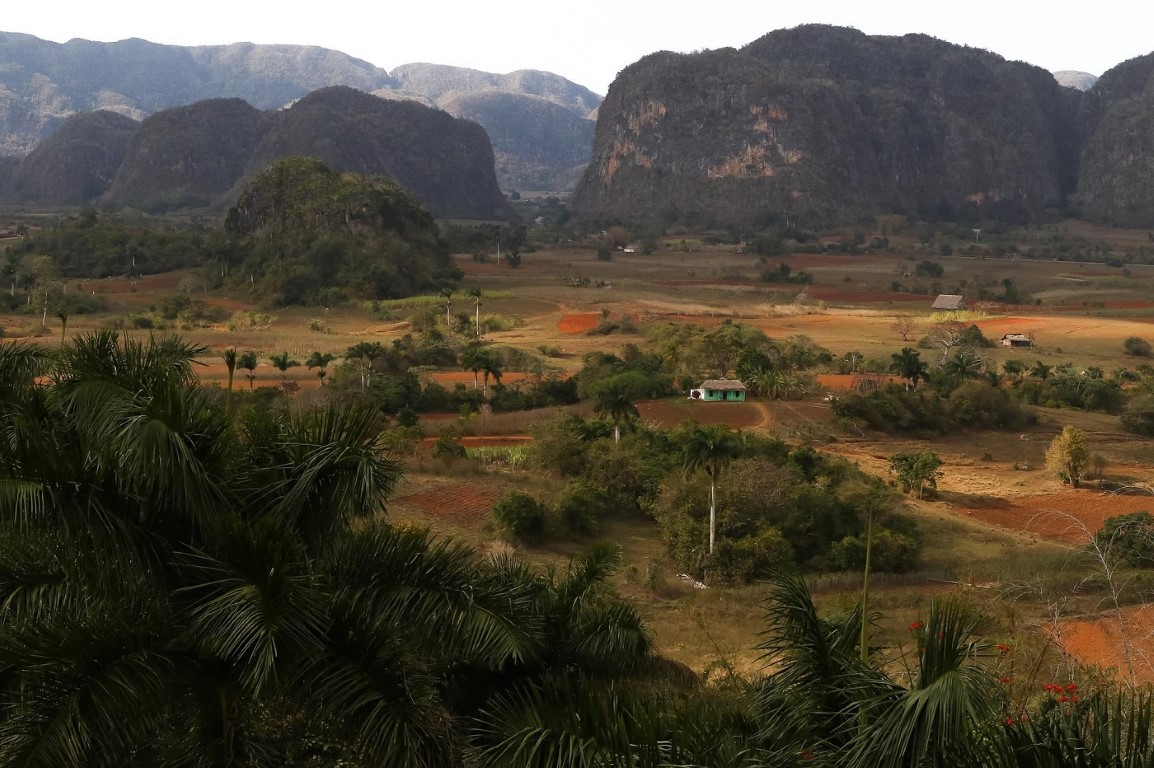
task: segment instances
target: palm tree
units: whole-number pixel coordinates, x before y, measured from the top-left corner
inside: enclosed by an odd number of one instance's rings
[[[624,387],[616,386],[606,386],[599,391],[596,398],[595,412],[600,416],[608,418],[614,423],[614,442],[619,444],[622,424],[629,425],[639,417],[639,412],[629,396],[629,392]]]
[[[258,365],[258,357],[256,352],[252,351],[247,351],[238,355],[237,364],[241,369],[247,370],[246,376],[250,384],[250,391],[252,390],[256,376],[255,369]]]
[[[465,370],[471,370],[474,374],[474,390],[480,389],[479,373],[486,365],[484,350],[480,345],[475,344],[466,348],[460,356],[460,363]]]
[[[221,352],[222,359],[226,366],[227,374],[227,393],[226,398],[228,411],[231,412],[232,408],[232,399],[234,375],[238,362],[238,354],[235,347],[229,347]]]
[[[319,368],[316,374],[322,386],[327,373],[327,367],[336,357],[329,353],[322,353],[318,351],[313,351],[306,362],[306,367],[310,370],[313,368]]]
[[[912,348],[904,347],[899,353],[891,355],[892,360],[890,370],[906,381],[906,389],[916,389],[918,382],[926,379],[928,375],[928,366],[920,358],[920,354]]]
[[[56,313],[56,317],[61,320],[61,345],[63,345],[65,341],[66,330],[69,317],[69,314],[65,308],[59,308]]]
[[[943,365],[943,370],[947,375],[956,380],[960,380],[980,377],[984,366],[984,360],[971,350],[962,349]]]
[[[128,341],[105,332],[77,338],[54,359],[38,348],[16,344],[0,346],[0,520],[5,578],[0,586],[0,646],[3,656],[0,764],[30,766],[296,764],[317,739],[370,764],[459,765],[449,701],[462,702],[474,679],[494,679],[493,670],[609,656],[630,660],[649,651],[639,623],[614,613],[595,586],[546,602],[547,585],[520,566],[494,563],[462,545],[435,541],[427,532],[391,527],[375,520],[399,476],[400,465],[382,452],[379,415],[374,409],[333,409],[283,417],[259,410],[234,422],[196,382],[190,364],[204,350],[173,340]],[[555,644],[568,636],[568,651]]]
[[[702,426],[698,425],[692,428],[685,443],[682,447],[682,463],[685,474],[691,474],[703,468],[710,479],[709,546],[708,551],[710,555],[714,554],[716,533],[716,487],[722,471],[734,459],[741,455],[744,441],[740,433],[733,433],[724,425],[716,425]]]
[[[474,287],[467,290],[467,295],[475,300],[475,331],[479,341],[482,337],[479,314],[481,303],[482,294],[481,289],[477,287]]]
[[[499,355],[494,350],[486,349],[482,351],[482,369],[484,383],[483,392],[484,396],[487,397],[487,388],[490,375],[494,378],[495,382],[499,384],[503,373],[503,364]]]
[[[360,369],[362,390],[371,386],[371,379],[375,359],[384,353],[384,349],[380,342],[360,342],[348,348],[344,355],[345,360],[350,361],[356,360]]]
[[[279,354],[272,354],[269,359],[273,366],[282,373],[282,387],[287,388],[287,370],[300,365],[299,361],[292,358],[286,350]]]
[[[445,287],[441,289],[440,295],[443,300],[444,298],[446,317],[446,329],[452,329],[451,313],[453,289]]]
[[[1052,366],[1046,364],[1041,361],[1036,361],[1030,370],[1029,374],[1032,378],[1036,378],[1045,381],[1049,378],[1053,370]]]

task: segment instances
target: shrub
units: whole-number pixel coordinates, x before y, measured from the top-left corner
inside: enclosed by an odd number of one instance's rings
[[[493,524],[498,530],[522,539],[533,540],[541,538],[545,533],[546,513],[544,506],[532,496],[519,491],[513,491],[495,502],[491,512]]]
[[[1141,337],[1131,336],[1126,338],[1123,342],[1125,353],[1129,355],[1136,356],[1146,357],[1151,355],[1152,349],[1150,343]]]

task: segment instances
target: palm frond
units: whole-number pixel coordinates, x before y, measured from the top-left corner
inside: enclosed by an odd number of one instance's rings
[[[197,550],[177,556],[192,583],[178,590],[178,596],[188,601],[182,612],[187,616],[189,640],[205,654],[237,666],[244,684],[257,696],[275,688],[283,681],[286,669],[321,651],[328,619],[328,596],[316,581],[302,548],[281,532],[266,524],[260,528],[239,530],[218,545],[216,555]]]
[[[535,651],[541,620],[533,614],[534,584],[485,566],[475,552],[460,543],[433,540],[427,531],[395,528],[380,523],[343,538],[327,560],[329,580],[341,586],[336,602],[345,613],[369,616],[393,633],[415,638],[434,655],[443,655],[444,663],[468,663],[494,668],[510,662],[522,662]]]

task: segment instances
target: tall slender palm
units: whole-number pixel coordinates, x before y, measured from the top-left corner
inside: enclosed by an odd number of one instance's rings
[[[712,556],[715,548],[716,530],[717,484],[724,468],[741,455],[744,442],[740,433],[731,432],[726,425],[716,425],[702,426],[698,425],[691,430],[685,443],[682,447],[682,462],[685,473],[690,474],[703,469],[710,479],[709,544],[708,552]]]
[[[892,360],[890,370],[906,381],[906,389],[916,389],[918,382],[926,379],[928,375],[928,365],[920,359],[920,355],[914,348],[904,347],[899,353],[891,355]]]
[[[282,380],[282,387],[287,387],[287,372],[290,368],[299,366],[300,362],[292,358],[290,354],[286,350],[279,354],[272,354],[269,358],[274,368],[281,372]]]
[[[59,308],[56,313],[56,317],[61,320],[61,345],[63,345],[65,341],[67,325],[68,324],[69,314],[65,308]]]
[[[247,371],[246,376],[248,378],[250,386],[250,392],[253,388],[256,376],[255,370],[258,365],[258,357],[256,351],[246,351],[238,356],[237,361],[237,365],[242,369]]]
[[[599,415],[610,419],[614,425],[614,442],[619,444],[622,426],[630,424],[638,418],[640,414],[629,395],[628,391],[624,387],[607,386],[597,393],[595,411]]]
[[[327,373],[327,367],[336,357],[332,354],[313,351],[306,362],[306,367],[310,370],[314,368],[318,369],[316,374],[322,386]]]
[[[485,349],[482,355],[482,370],[484,383],[483,392],[484,396],[487,397],[487,389],[489,380],[491,376],[499,385],[503,372],[503,362],[495,350]]]
[[[475,329],[477,338],[479,341],[482,337],[479,312],[481,304],[482,294],[481,288],[474,287],[467,290],[467,295],[475,300]]]
[[[348,348],[344,355],[345,359],[349,361],[357,361],[361,376],[361,389],[367,389],[371,384],[375,360],[384,354],[384,349],[380,342],[360,342]]]
[[[226,400],[229,413],[232,409],[232,401],[234,376],[238,363],[238,354],[235,347],[229,347],[222,351],[221,356],[227,371],[227,391]]]
[[[479,345],[474,344],[466,348],[460,356],[460,360],[461,366],[466,370],[471,370],[474,374],[474,390],[480,389],[480,372],[485,368],[486,358],[484,349]]]
[[[452,325],[451,318],[452,299],[453,291],[451,288],[446,287],[441,290],[440,295],[445,302],[446,322],[446,329],[451,329]]]

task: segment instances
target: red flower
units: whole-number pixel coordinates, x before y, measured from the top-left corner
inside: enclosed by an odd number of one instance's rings
[[[815,755],[808,750],[801,750],[800,756],[802,760],[811,761],[815,759]]]
[[[1065,690],[1068,692],[1073,692],[1077,690],[1077,685],[1073,683],[1070,683],[1065,686]]]
[[[1011,676],[1004,676],[999,678],[999,683],[1004,685],[1009,684],[1013,681]]]
[[[915,632],[923,628],[924,626],[923,622],[915,620],[908,625],[908,631]]]
[[[1065,695],[1063,695],[1058,698],[1059,703],[1065,703],[1069,701],[1069,697]]]
[[[1006,718],[1005,721],[1006,725],[1011,726],[1015,725],[1016,721],[1012,718]]]
[[[1012,650],[1012,647],[1006,644],[999,643],[995,647],[999,652],[1000,654],[1004,655],[1008,653]]]

